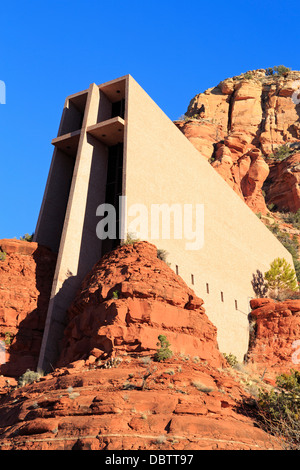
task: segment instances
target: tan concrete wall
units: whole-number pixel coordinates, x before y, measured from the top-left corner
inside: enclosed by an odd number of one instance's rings
[[[96,123],[98,114],[99,98],[99,88],[95,85],[91,85],[88,98],[86,112],[81,133],[67,208],[64,223],[57,263],[54,278],[44,334],[40,355],[38,367],[43,370],[49,370],[49,365],[54,364],[59,352],[58,346],[64,330],[66,311],[74,297],[84,276],[88,273],[94,264],[101,256],[101,242],[96,235],[96,225],[98,221],[96,217],[96,207],[105,201],[105,193],[107,162],[107,148],[85,132],[88,126]]]
[[[169,252],[168,260],[173,270],[178,264],[180,275],[204,301],[207,314],[218,330],[218,338],[220,350],[225,353],[233,353],[241,360],[248,348],[248,323],[249,301],[254,294],[251,284],[252,277],[256,270],[266,271],[275,257],[284,257],[292,264],[292,257],[256,216],[216,172],[137,83],[129,76],[125,139],[127,143],[125,161],[127,209],[133,204],[138,203],[146,204],[150,208],[151,204],[204,204],[205,217],[204,232],[205,239],[203,248],[196,251],[187,251],[185,247],[186,240],[152,240],[149,233],[148,240]],[[206,283],[209,284],[210,293],[206,294]],[[194,274],[194,285],[191,284],[191,274]],[[221,301],[221,290],[224,296],[224,302]],[[235,299],[239,309],[235,310]],[[131,222],[134,216],[126,221]]]

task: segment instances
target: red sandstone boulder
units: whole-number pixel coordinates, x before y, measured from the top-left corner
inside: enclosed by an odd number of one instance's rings
[[[0,374],[17,378],[28,369],[35,370],[37,364],[49,300],[56,259],[56,256],[47,249],[32,242],[5,239],[0,241],[0,250],[6,253],[5,261],[0,261],[0,340],[5,342],[6,350],[5,363],[0,364]]]
[[[217,367],[224,362],[217,346],[216,329],[206,315],[202,306],[203,302],[165,263],[157,258],[157,248],[146,241],[130,245],[126,245],[103,257],[83,282],[82,287],[68,312],[69,321],[65,331],[61,356],[56,366],[60,367],[77,360],[89,357],[96,349],[98,358],[102,350],[102,357],[112,354],[148,352],[152,354],[157,350],[158,335],[165,335],[171,344],[173,352],[198,356],[203,360],[208,360]]]
[[[293,369],[300,370],[300,346],[299,342],[300,336],[300,300],[298,299],[279,302],[267,298],[263,299],[254,299],[250,302],[252,309],[251,315],[255,322],[255,334],[252,339],[248,354],[248,358],[250,362],[255,363],[258,368],[267,370],[267,376],[273,378],[282,373],[286,373]]]
[[[34,242],[25,242],[20,240],[14,239],[3,239],[1,240],[0,241],[0,250],[8,254],[9,255],[15,254],[26,255],[33,255],[33,254],[38,248],[38,244]]]

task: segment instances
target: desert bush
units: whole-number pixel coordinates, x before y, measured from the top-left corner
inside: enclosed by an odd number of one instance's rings
[[[157,343],[157,346],[161,346],[160,347],[155,354],[154,359],[159,362],[165,361],[166,360],[172,357],[173,353],[169,348],[170,344],[166,337],[167,336],[161,335],[158,336],[159,343]]]
[[[127,233],[127,235],[126,240],[123,241],[123,245],[130,245],[140,241],[141,240],[137,238],[135,234],[131,233]]]
[[[300,261],[298,259],[294,258],[293,257],[294,266],[297,279],[298,283],[300,283]]]
[[[269,294],[270,297],[275,299],[279,301],[284,301],[288,299],[291,300],[300,299],[300,291],[295,291],[288,289],[282,289],[277,293],[277,295],[275,291],[270,291]]]
[[[283,258],[277,258],[271,263],[269,271],[265,272],[264,277],[267,283],[268,290],[275,298],[279,295],[281,291],[287,289],[293,291],[298,291],[298,284],[295,271],[291,265]]]
[[[20,240],[25,241],[32,242],[33,240],[33,238],[34,234],[30,235],[27,233],[22,237],[20,237]]]
[[[168,253],[166,250],[162,249],[157,249],[157,258],[165,262],[166,262],[167,257]]]
[[[207,386],[200,381],[198,380],[194,380],[193,382],[192,380],[192,385],[199,391],[203,392],[204,393],[209,393],[213,391],[214,390],[213,387]]]
[[[141,357],[139,360],[139,362],[145,365],[147,365],[151,364],[151,357],[149,356],[143,356],[145,357]]]
[[[5,260],[7,255],[6,252],[0,250],[0,261],[4,261]]]
[[[166,372],[165,373],[169,375],[175,375],[175,370],[173,369],[168,369],[164,371]]]
[[[283,65],[278,65],[280,66],[276,66],[268,68],[267,68],[265,73],[267,77],[268,76],[275,75],[282,76],[286,73],[292,70],[289,68]]]
[[[24,374],[19,377],[18,382],[18,386],[21,387],[39,380],[43,375],[43,373],[41,372],[35,372],[28,369],[27,370]]]
[[[161,435],[159,436],[158,436],[155,442],[157,444],[161,444],[165,443],[165,442],[167,439],[165,435]]]
[[[297,213],[289,212],[283,215],[284,221],[292,225],[293,225],[293,227],[300,230],[300,209],[296,212]]]
[[[289,374],[285,374],[279,375],[276,379],[276,388],[269,391],[260,391],[257,401],[258,417],[260,423],[264,429],[280,438],[283,447],[290,450],[300,450],[300,372],[292,369]]]
[[[267,225],[268,228],[291,254],[293,259],[297,281],[300,282],[300,263],[298,257],[299,248],[300,248],[298,240],[296,236],[294,236],[291,238],[289,234],[281,231],[279,227],[278,223],[276,223],[271,225]]]
[[[102,364],[101,364],[100,368],[108,369],[111,368],[115,368],[119,366],[122,362],[122,358],[118,357],[112,357],[108,359]]]
[[[256,270],[256,271],[257,272],[252,274],[253,277],[251,283],[254,291],[256,295],[256,297],[261,298],[265,297],[267,293],[268,289],[267,284],[265,281],[263,274],[260,270]]]
[[[188,117],[184,114],[180,115],[175,121],[183,121],[187,119]]]
[[[10,346],[14,337],[14,334],[11,332],[5,332],[5,339],[4,341],[6,346]]]
[[[275,149],[274,152],[269,155],[269,158],[272,159],[279,161],[281,161],[292,155],[294,152],[295,151],[288,146],[289,145],[283,144]]]
[[[231,353],[228,354],[224,353],[223,354],[223,355],[230,366],[233,367],[238,364],[238,360],[237,360],[236,356]]]
[[[275,209],[276,211],[276,205],[273,203],[269,204],[267,204],[267,207],[270,212],[274,211]]]

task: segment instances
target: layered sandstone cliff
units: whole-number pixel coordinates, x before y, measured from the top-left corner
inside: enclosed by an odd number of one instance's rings
[[[195,146],[203,156],[209,159],[216,170],[240,196],[254,212],[265,214],[268,212],[265,198],[273,199],[275,190],[269,198],[268,192],[269,184],[262,188],[270,175],[270,163],[276,167],[277,163],[271,156],[281,145],[293,145],[300,142],[300,106],[299,102],[300,84],[300,72],[291,71],[281,75],[266,75],[266,70],[262,69],[248,72],[220,82],[217,86],[195,96],[191,101],[183,120],[175,121],[178,127]],[[293,211],[297,210],[300,205],[298,194],[289,195],[287,191],[278,208]],[[278,169],[275,182],[272,177],[272,184],[279,185],[286,179],[286,173]],[[292,192],[297,193],[296,187],[297,183],[291,177]],[[299,154],[293,157],[299,162]],[[294,174],[298,171],[293,169]]]

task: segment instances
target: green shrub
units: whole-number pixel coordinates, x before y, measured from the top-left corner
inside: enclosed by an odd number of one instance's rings
[[[298,283],[300,282],[300,261],[297,259],[293,259],[295,271]]]
[[[278,223],[270,225],[267,225],[268,228],[291,254],[293,259],[295,270],[297,281],[300,282],[300,263],[298,259],[299,245],[298,239],[295,236],[291,238],[288,233],[282,232],[279,228],[279,227]]]
[[[112,297],[114,299],[118,299],[119,297],[119,293],[117,290],[113,292]]]
[[[231,353],[229,354],[223,353],[223,355],[230,366],[233,367],[238,364],[238,360],[237,360],[236,356]]]
[[[276,209],[276,205],[273,203],[269,204],[268,203],[267,207],[270,212],[271,212]]]
[[[43,375],[43,373],[41,372],[35,372],[28,369],[27,370],[23,375],[19,377],[18,382],[18,386],[21,387],[39,380]]]
[[[10,332],[6,332],[5,335],[5,339],[4,341],[7,346],[10,346],[12,342],[12,340],[14,336],[14,334]]]
[[[287,391],[295,391],[300,392],[300,371],[295,370],[291,369],[290,374],[284,373],[280,375],[276,378],[276,385],[281,388],[282,388]]]
[[[298,209],[298,210],[296,213],[290,212],[286,214],[283,215],[283,217],[285,221],[286,222],[292,225],[293,225],[293,227],[300,230],[300,209]]]
[[[292,70],[289,68],[283,65],[278,65],[280,66],[276,66],[268,68],[267,67],[265,74],[268,76],[275,75],[282,76],[286,73]]]
[[[140,241],[140,239],[136,238],[135,234],[129,233],[128,233],[126,238],[127,239],[123,241],[123,245],[130,245]]]
[[[294,152],[295,151],[288,146],[289,145],[284,144],[282,145],[277,147],[272,154],[269,155],[269,158],[273,159],[277,161],[281,161],[287,158],[293,154]]]
[[[25,241],[32,242],[33,240],[33,238],[34,234],[30,235],[27,233],[22,237],[20,237],[20,240]]]
[[[298,290],[298,284],[295,271],[291,265],[283,258],[277,258],[271,263],[269,271],[265,272],[264,277],[267,283],[267,286],[273,297],[277,298],[277,297],[281,290],[290,289],[288,290],[294,291]]]
[[[253,74],[250,72],[248,72],[244,74],[244,78],[248,80],[249,80],[253,78]]]
[[[0,261],[4,261],[5,260],[7,255],[6,252],[0,250]]]
[[[157,346],[161,346],[160,347],[155,354],[154,359],[159,362],[165,361],[173,356],[173,352],[169,349],[170,344],[166,337],[167,336],[161,335],[158,336],[159,343],[157,343]]]
[[[300,371],[291,370],[289,374],[282,374],[276,378],[276,382],[277,388],[270,391],[260,391],[257,401],[258,415],[259,420],[265,430],[280,438],[284,448],[291,450],[300,450]]]

